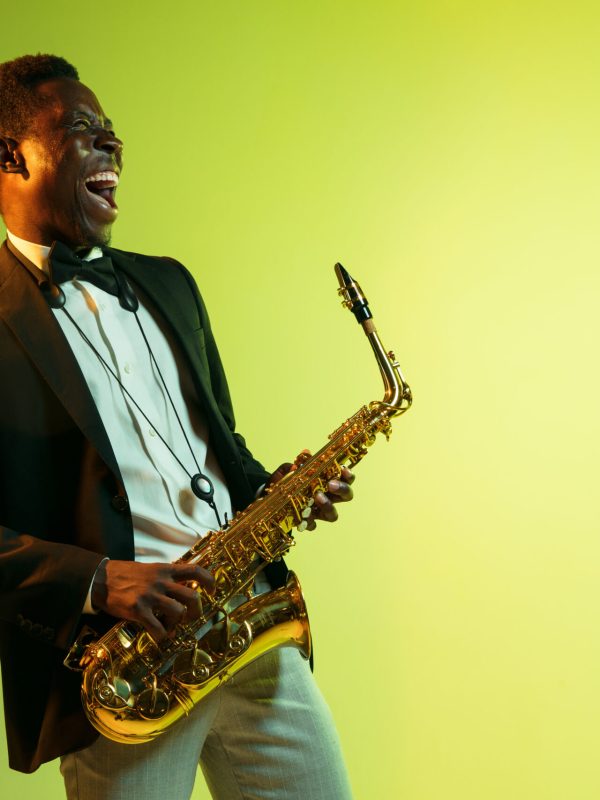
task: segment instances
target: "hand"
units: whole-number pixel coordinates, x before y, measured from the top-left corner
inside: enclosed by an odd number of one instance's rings
[[[313,531],[316,527],[316,520],[331,522],[337,520],[338,514],[335,504],[352,500],[353,496],[351,485],[355,478],[354,474],[345,466],[341,471],[339,479],[335,479],[328,481],[328,492],[318,491],[315,495],[315,502],[313,506],[311,515],[307,520],[307,529]],[[297,469],[304,456],[310,455],[309,451],[304,451],[298,457],[294,464],[288,462],[280,465],[272,474],[268,482],[267,486],[271,485],[282,479],[286,474]]]
[[[115,617],[140,623],[157,642],[164,639],[171,630],[184,619],[191,621],[201,616],[198,594],[193,588],[183,585],[182,581],[194,581],[209,591],[214,590],[215,580],[208,571],[196,565],[156,563],[147,564],[127,561],[107,560],[98,567],[92,586],[91,597],[93,607],[101,610]]]
[[[347,502],[353,499],[353,492],[351,485],[356,477],[348,468],[343,467],[339,479],[333,479],[328,482],[328,491],[325,493],[320,491],[315,494],[315,503],[312,508],[312,513],[308,520],[308,530],[313,530],[316,526],[316,520],[331,522],[338,520],[338,512],[334,504],[342,502]]]

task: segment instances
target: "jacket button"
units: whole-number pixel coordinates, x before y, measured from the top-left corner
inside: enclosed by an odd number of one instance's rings
[[[118,494],[112,498],[111,503],[112,507],[117,511],[122,512],[126,511],[129,507],[128,497]]]
[[[53,641],[55,634],[54,629],[50,627],[45,627],[43,630],[41,635],[43,639],[50,642]]]

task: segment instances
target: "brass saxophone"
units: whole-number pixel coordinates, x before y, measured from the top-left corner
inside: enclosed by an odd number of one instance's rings
[[[281,558],[294,544],[293,529],[305,530],[316,491],[326,491],[328,481],[338,477],[343,466],[353,467],[364,457],[380,432],[388,439],[391,432],[391,418],[409,409],[413,397],[392,351],[386,352],[379,338],[363,291],[341,264],[334,265],[344,306],[351,310],[371,343],[385,386],[384,399],[365,406],[330,435],[328,443],[314,455],[303,454],[297,466],[242,512],[237,513],[224,529],[209,532],[177,561],[200,565],[212,573],[217,584],[213,595],[194,582],[186,584],[197,591],[202,615],[196,621],[179,624],[167,642],[158,645],[140,625],[122,620],[95,642],[79,638],[64,663],[83,670],[82,701],[88,719],[100,733],[119,743],[142,743],[154,739],[181,717],[188,714],[202,698],[260,655],[279,645],[294,645],[308,659],[311,645],[308,617],[299,582],[291,571],[285,586],[262,595],[252,596],[253,580],[266,565]],[[244,595],[246,600],[232,610],[232,599]]]

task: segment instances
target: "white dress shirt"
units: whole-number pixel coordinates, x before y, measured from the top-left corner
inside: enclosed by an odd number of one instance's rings
[[[162,382],[154,367],[133,313],[124,310],[116,297],[83,280],[75,279],[61,285],[66,297],[65,307],[116,374],[149,419],[150,423],[139,412],[61,309],[53,310],[86,380],[111,443],[124,483],[133,520],[135,560],[147,562],[171,562],[180,556],[201,536],[218,525],[213,510],[194,495],[190,487],[190,475],[197,473],[196,462],[214,485],[214,498],[222,521],[232,515],[231,502],[222,472],[210,446],[207,426],[200,411],[187,365],[163,319],[144,306],[144,298],[140,297],[139,318],[193,451],[194,460]],[[30,243],[7,231],[11,243],[35,265],[47,273],[49,247]],[[90,260],[103,255],[99,248],[93,248],[83,259]],[[185,472],[159,437],[158,431],[186,468]],[[88,597],[85,610],[91,610]]]

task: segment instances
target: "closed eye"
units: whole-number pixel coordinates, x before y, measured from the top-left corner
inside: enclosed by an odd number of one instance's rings
[[[85,118],[79,118],[73,122],[72,127],[81,129],[86,130],[94,128],[94,129],[103,130],[110,136],[115,136],[116,134],[112,128],[105,128],[100,124],[94,124],[89,120]]]

